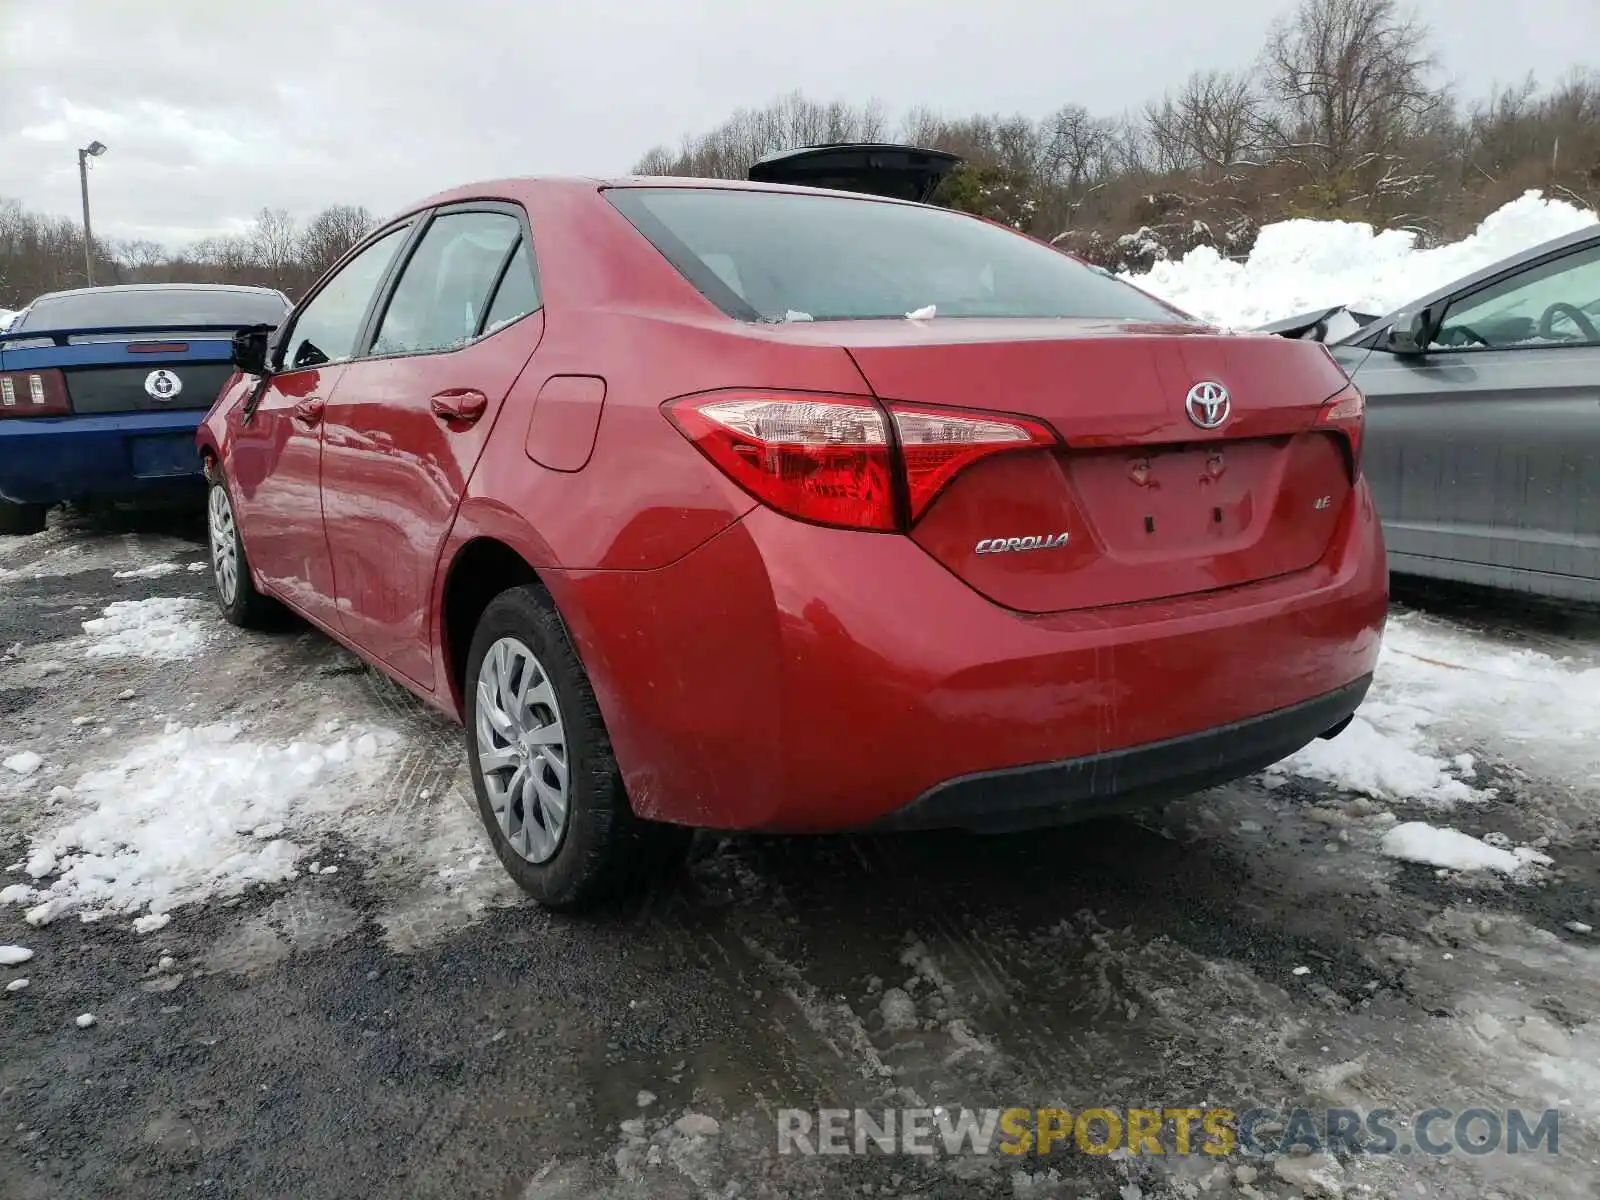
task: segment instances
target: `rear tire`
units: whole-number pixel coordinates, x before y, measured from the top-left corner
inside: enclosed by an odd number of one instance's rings
[[[276,601],[257,591],[236,521],[230,495],[220,472],[209,482],[207,498],[208,533],[213,581],[219,609],[227,621],[241,628],[263,630],[272,628],[282,622],[283,609]]]
[[[42,504],[22,504],[5,501],[0,501],[0,534],[11,535],[29,535],[41,532],[46,528],[46,518],[49,506]]]
[[[480,815],[502,864],[518,885],[545,908],[577,912],[636,895],[659,882],[682,858],[693,835],[689,828],[644,821],[633,814],[595,695],[559,616],[539,589],[527,585],[502,592],[485,608],[472,641],[463,686],[469,763]]]

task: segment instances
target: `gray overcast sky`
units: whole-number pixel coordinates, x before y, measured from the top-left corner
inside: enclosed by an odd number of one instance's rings
[[[97,234],[152,238],[176,244],[242,223],[264,204],[306,215],[331,202],[363,203],[381,215],[439,188],[486,177],[534,173],[621,174],[648,148],[712,126],[740,106],[755,106],[796,87],[816,99],[883,100],[894,116],[919,102],[952,114],[989,110],[1037,117],[1070,100],[1107,115],[1141,105],[1197,67],[1239,67],[1253,60],[1271,20],[1290,0],[1124,0],[1092,4],[1037,0],[808,0],[793,5],[727,0],[514,3],[494,0],[0,0],[0,195],[52,213],[77,214],[76,148],[97,137],[111,148],[90,176]],[[1446,74],[1468,96],[1533,71],[1548,81],[1575,64],[1600,64],[1600,0],[1418,0]]]

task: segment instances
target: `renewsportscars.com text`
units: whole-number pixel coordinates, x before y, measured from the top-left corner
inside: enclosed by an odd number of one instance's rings
[[[805,1155],[923,1154],[1012,1155],[1062,1153],[1155,1155],[1258,1156],[1287,1153],[1302,1147],[1310,1153],[1408,1155],[1559,1153],[1560,1112],[1434,1107],[1418,1111],[1293,1108],[1289,1110],[1181,1107],[1161,1108],[1022,1108],[780,1109],[777,1122],[778,1153]]]

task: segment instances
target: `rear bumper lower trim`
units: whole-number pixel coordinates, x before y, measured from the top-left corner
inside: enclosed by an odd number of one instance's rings
[[[1192,734],[1069,760],[977,773],[945,781],[868,827],[876,831],[955,827],[997,832],[1066,822],[1155,806],[1259,771],[1298,750],[1347,719],[1363,701],[1373,678],[1368,674],[1343,687],[1302,703]]]

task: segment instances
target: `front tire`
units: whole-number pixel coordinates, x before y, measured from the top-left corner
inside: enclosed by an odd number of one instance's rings
[[[468,757],[480,815],[504,867],[520,887],[547,909],[576,911],[611,902],[649,886],[682,857],[692,835],[689,829],[643,821],[632,812],[594,693],[559,617],[538,588],[523,586],[502,593],[484,610],[471,645],[464,684]]]
[[[231,497],[219,472],[209,484],[207,502],[208,530],[213,580],[219,609],[227,621],[241,628],[260,630],[272,628],[281,619],[282,611],[277,602],[259,592],[256,588],[234,514]]]
[[[41,504],[23,504],[0,500],[0,534],[11,535],[29,535],[41,532],[46,528],[46,518],[49,506]]]

